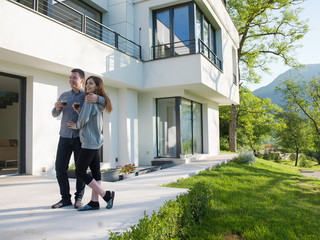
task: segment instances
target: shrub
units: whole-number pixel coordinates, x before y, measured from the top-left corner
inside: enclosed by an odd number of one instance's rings
[[[296,160],[296,154],[294,153],[293,152],[290,156],[290,160]]]
[[[235,162],[241,164],[246,164],[251,165],[255,163],[256,162],[256,158],[253,153],[253,151],[247,149],[242,151],[241,151],[238,157],[233,160]]]
[[[220,137],[220,149],[223,151],[229,151],[229,141],[227,137]]]
[[[310,162],[312,158],[313,157],[308,157],[304,154],[300,154],[302,155],[299,157],[300,162],[299,160],[299,166],[302,167],[308,168],[312,166],[311,162]]]
[[[180,195],[174,200],[168,200],[159,210],[157,214],[154,210],[150,217],[144,213],[144,217],[140,219],[138,224],[132,227],[124,233],[114,232],[116,233],[110,232],[109,240],[114,240],[119,239],[124,240],[161,239],[190,239],[191,235],[195,235],[193,228],[195,226],[199,226],[205,221],[205,217],[209,214],[208,211],[212,203],[213,194],[208,183],[198,183],[186,194]]]

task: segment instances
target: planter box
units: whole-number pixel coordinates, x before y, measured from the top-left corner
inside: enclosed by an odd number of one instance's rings
[[[151,172],[151,168],[144,168],[146,169],[141,169],[136,172],[135,175],[137,176],[145,174]]]
[[[151,168],[151,172],[157,171],[162,169],[162,167],[160,166],[154,166]]]
[[[133,172],[128,174],[123,174],[119,175],[119,180],[123,180],[129,178],[135,177],[137,175],[135,174],[137,173]]]
[[[101,172],[101,180],[103,181],[114,182],[119,180],[119,177],[120,169],[112,169],[114,170],[110,170]]]

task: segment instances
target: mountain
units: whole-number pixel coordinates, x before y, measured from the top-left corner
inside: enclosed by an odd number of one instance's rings
[[[272,102],[272,103],[276,104],[281,105],[282,101],[280,94],[275,92],[275,89],[280,83],[282,80],[293,78],[297,80],[311,81],[312,79],[316,77],[320,78],[320,64],[308,64],[303,67],[296,69],[291,69],[281,74],[276,78],[269,84],[266,86],[257,89],[253,91],[253,95],[263,98],[270,98]]]

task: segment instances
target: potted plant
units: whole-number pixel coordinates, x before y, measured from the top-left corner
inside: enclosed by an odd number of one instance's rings
[[[102,169],[101,172],[101,180],[103,181],[114,182],[119,180],[119,178],[120,168],[116,167],[118,168],[114,168]]]
[[[135,164],[127,164],[123,166],[118,166],[120,169],[120,179],[123,179],[135,176],[135,168],[136,170]]]

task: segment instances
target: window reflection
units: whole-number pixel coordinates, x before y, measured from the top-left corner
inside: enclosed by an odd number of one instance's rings
[[[190,43],[189,38],[190,40],[189,31],[189,20],[188,7],[181,7],[179,8],[175,8],[174,11],[174,43],[175,55],[179,55],[190,54],[190,48],[189,50]]]
[[[170,56],[170,27],[169,16],[169,12],[167,9],[166,11],[158,12],[156,15],[156,31],[155,35],[156,35],[155,39],[156,51],[156,55],[161,58]]]

